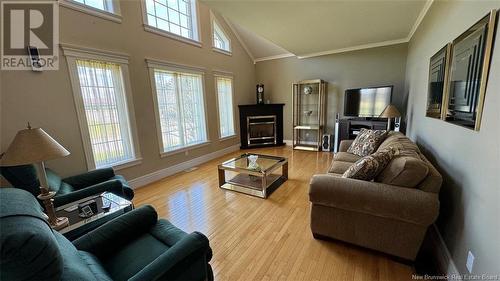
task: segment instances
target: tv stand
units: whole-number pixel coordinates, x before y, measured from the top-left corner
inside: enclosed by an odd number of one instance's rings
[[[354,117],[352,118],[341,118],[339,121],[339,128],[337,137],[336,135],[337,147],[340,145],[340,141],[344,140],[355,139],[358,134],[362,128],[376,130],[383,130],[387,129],[387,118],[365,117]]]

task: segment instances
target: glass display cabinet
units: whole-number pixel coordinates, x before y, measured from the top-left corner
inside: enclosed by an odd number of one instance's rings
[[[293,95],[293,148],[304,150],[317,151],[320,149],[321,139],[324,129],[326,118],[326,110],[325,106],[326,102],[326,84],[323,80],[317,79],[315,80],[307,80],[294,83],[292,87]]]

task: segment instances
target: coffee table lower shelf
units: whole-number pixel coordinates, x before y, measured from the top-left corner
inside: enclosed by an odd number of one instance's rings
[[[246,174],[238,174],[230,180],[220,186],[223,189],[235,191],[262,198],[266,198],[268,196],[280,186],[286,180],[285,176],[272,174],[266,177],[267,186],[264,191],[262,180],[265,178]]]

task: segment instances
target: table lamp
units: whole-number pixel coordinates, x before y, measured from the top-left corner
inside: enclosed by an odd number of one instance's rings
[[[64,217],[57,218],[55,212],[52,199],[56,192],[50,191],[43,161],[49,160],[66,156],[70,154],[66,149],[50,136],[41,128],[32,128],[28,122],[27,129],[19,131],[5,153],[1,156],[1,166],[11,166],[31,164],[34,163],[36,168],[37,174],[40,184],[41,194],[37,197],[43,201],[48,217],[49,222],[52,228],[58,230],[63,228],[69,224],[68,218]]]
[[[389,104],[380,115],[379,117],[386,118],[388,118],[388,122],[387,129],[389,131],[391,126],[391,122],[392,118],[397,118],[401,117],[401,115],[397,108],[394,105],[390,104]]]

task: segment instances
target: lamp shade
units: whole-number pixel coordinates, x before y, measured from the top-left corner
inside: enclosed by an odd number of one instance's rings
[[[393,105],[389,104],[380,115],[379,117],[387,118],[391,118],[400,117],[401,115],[397,108]]]
[[[1,166],[11,166],[35,163],[62,157],[66,156],[70,154],[66,149],[50,136],[41,128],[33,128],[28,127],[28,129],[21,130],[16,135],[14,139],[2,157],[0,163]]]

